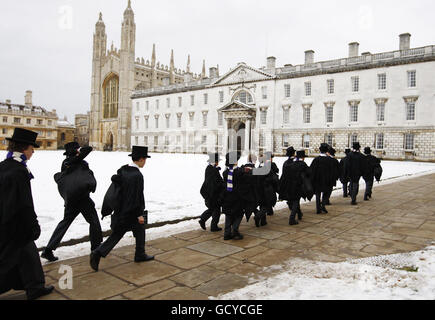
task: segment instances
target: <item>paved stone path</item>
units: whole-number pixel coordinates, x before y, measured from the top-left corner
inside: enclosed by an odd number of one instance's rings
[[[374,199],[368,202],[361,202],[356,206],[351,206],[349,198],[336,197],[331,199],[332,204],[327,215],[315,215],[315,201],[302,205],[303,221],[297,226],[288,226],[289,209],[278,211],[273,217],[269,217],[267,226],[257,230],[252,219],[248,225],[245,219],[240,228],[246,239],[240,241],[223,241],[223,235],[200,230],[187,232],[147,242],[147,253],[157,256],[155,261],[138,264],[133,262],[134,250],[132,246],[116,249],[107,258],[101,260],[99,273],[95,273],[89,266],[89,255],[44,266],[48,284],[54,284],[57,290],[45,299],[51,300],[60,299],[153,299],[176,300],[205,299],[243,287],[264,277],[273,276],[273,271],[263,271],[264,267],[280,264],[294,257],[330,262],[340,262],[349,259],[421,250],[435,240],[435,174],[432,174],[374,188]],[[61,264],[72,266],[74,274],[74,290],[60,290],[58,283],[60,275],[58,271]],[[9,292],[0,299],[24,299],[23,292]],[[359,201],[364,191],[360,190]]]

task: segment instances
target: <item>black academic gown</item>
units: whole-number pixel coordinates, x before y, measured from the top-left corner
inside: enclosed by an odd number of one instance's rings
[[[240,191],[240,181],[244,175],[248,175],[253,173],[246,173],[244,169],[238,167],[233,170],[233,188],[232,192],[227,190],[227,185],[229,169],[226,169],[223,174],[224,186],[223,190],[221,194],[222,204],[222,212],[227,215],[236,216],[241,216],[243,213],[244,204],[243,203]]]
[[[220,174],[221,168],[212,165],[208,165],[205,172],[205,179],[200,192],[204,199],[208,209],[214,209],[220,207],[219,200],[220,195],[223,189],[223,180]]]
[[[12,159],[8,159],[0,163],[0,282],[4,281],[8,275],[19,263],[22,252],[28,245],[39,238],[41,231],[34,208],[29,173],[24,165]],[[15,289],[22,289],[19,284],[14,284]],[[0,284],[0,289],[5,289],[2,282]],[[39,260],[39,265],[35,265],[35,268],[41,268]],[[36,250],[36,245],[33,249]]]
[[[312,182],[314,189],[315,193],[324,192],[329,192],[330,188],[334,185],[334,162],[332,158],[328,156],[319,156],[314,159],[310,167],[312,172]]]
[[[348,180],[349,181],[354,183],[358,183],[360,179],[366,172],[366,161],[365,156],[358,152],[353,151],[345,158],[347,158],[345,162],[344,163],[344,168],[345,176]]]
[[[258,189],[259,201],[260,206],[271,207],[275,207],[277,200],[277,194],[279,191],[279,170],[277,166],[274,162],[264,164],[264,167],[271,166],[268,174],[259,177]],[[259,167],[262,168],[262,166]]]

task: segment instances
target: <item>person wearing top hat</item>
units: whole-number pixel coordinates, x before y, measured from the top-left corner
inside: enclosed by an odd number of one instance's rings
[[[348,179],[345,175],[344,169],[345,165],[345,162],[348,161],[347,155],[348,157],[349,153],[350,155],[351,149],[347,148],[346,150],[345,148],[345,157],[340,160],[339,165],[340,182],[342,183],[343,195],[344,198],[347,198],[349,193],[349,188],[350,188]]]
[[[287,179],[288,175],[284,175],[284,171],[288,168],[287,167],[291,165],[295,159],[295,155],[296,151],[293,146],[290,146],[286,151],[286,155],[289,159],[284,162],[282,169],[282,175],[280,179],[279,195],[279,199],[282,200],[287,200],[287,204],[291,212],[292,208],[292,202],[287,198],[288,192],[287,188],[288,189],[290,181]],[[302,220],[302,213],[300,213],[300,217]]]
[[[260,219],[259,215],[258,204],[258,176],[254,175],[245,175],[241,177],[240,186],[240,191],[241,197],[243,201],[244,207],[244,213],[248,223],[253,213],[254,215],[256,223]],[[256,168],[257,156],[251,153],[248,156],[247,163],[241,167],[242,169],[249,168],[253,170]]]
[[[302,220],[302,215],[300,207],[300,198],[305,198],[308,196],[304,192],[304,179],[310,179],[310,169],[304,161],[306,156],[304,150],[297,152],[294,161],[285,166],[281,177],[287,181],[285,189],[281,190],[280,191],[283,197],[283,199],[287,200],[290,207],[290,212],[289,225],[296,225],[300,223],[296,219],[296,215],[298,216],[298,220]]]
[[[349,154],[345,163],[344,164],[344,168],[345,176],[350,182],[350,187],[351,205],[357,205],[357,201],[356,201],[359,190],[359,182],[361,177],[365,174],[366,170],[366,160],[364,155],[362,155],[360,151],[361,147],[359,142],[355,142],[353,145],[353,150]]]
[[[37,133],[16,127],[12,138],[6,138],[9,142],[7,159],[0,163],[0,295],[12,289],[17,290],[25,290],[29,301],[53,292],[54,286],[46,287],[44,274],[35,241],[39,238],[41,231],[34,208],[30,181],[34,178],[27,165],[34,152],[34,148],[40,148],[36,143]]]
[[[331,195],[335,186],[336,186],[340,176],[340,166],[339,161],[335,158],[336,152],[336,150],[331,146],[330,145],[327,154],[333,161],[333,175],[332,184],[330,187],[326,196],[327,197],[326,204],[327,205],[331,205],[330,200]]]
[[[314,189],[316,197],[316,204],[317,214],[327,214],[326,205],[328,198],[328,194],[330,189],[333,184],[334,176],[334,163],[332,159],[327,154],[329,149],[329,145],[323,142],[320,146],[320,155],[313,160],[310,167],[312,171],[312,182]]]
[[[276,205],[278,199],[276,194],[279,193],[279,170],[275,162],[273,162],[274,155],[270,152],[266,152],[261,159],[259,168],[267,169],[263,172],[265,173],[259,176],[259,202],[260,208],[261,226],[267,226],[266,215],[272,216],[274,213],[273,207]]]
[[[58,225],[54,231],[46,247],[41,254],[41,257],[52,262],[59,259],[52,252],[57,249],[62,239],[73,222],[77,217],[81,213],[89,225],[89,230],[91,246],[91,251],[96,249],[101,243],[103,239],[102,232],[94,201],[90,197],[90,192],[95,193],[97,183],[93,173],[88,164],[84,159],[93,151],[92,147],[85,147],[81,148],[77,142],[72,142],[65,145],[65,153],[66,159],[62,162],[61,173],[55,175],[55,179],[58,184],[61,195],[65,201],[65,207],[63,220]]]
[[[240,193],[240,181],[242,177],[247,174],[252,174],[252,169],[247,167],[243,169],[238,166],[238,162],[241,156],[240,152],[233,151],[228,153],[226,156],[226,169],[223,174],[224,184],[224,188],[221,195],[222,201],[222,210],[225,215],[225,221],[224,240],[242,240],[243,236],[239,231],[239,227],[243,217],[243,209],[244,207]]]
[[[150,256],[145,253],[145,210],[144,187],[144,179],[140,169],[145,166],[147,159],[151,158],[148,154],[148,147],[132,146],[132,154],[128,155],[132,158],[132,163],[121,167],[111,180],[120,186],[119,206],[112,215],[111,227],[113,231],[109,238],[91,253],[90,258],[90,264],[93,270],[98,271],[100,260],[102,256],[104,259],[128,231],[132,231],[136,241],[135,256],[134,261],[138,263],[146,261],[154,260],[154,256]]]
[[[210,232],[218,232],[223,230],[218,226],[221,214],[221,205],[219,202],[219,197],[224,187],[222,178],[220,172],[221,168],[219,166],[220,157],[218,153],[213,153],[209,155],[208,165],[205,171],[205,179],[200,191],[200,192],[204,199],[207,210],[203,212],[199,221],[200,226],[204,230],[206,230],[206,223],[209,218],[212,217]]]
[[[370,147],[366,147],[364,150],[364,154],[366,155],[366,171],[363,177],[364,180],[366,184],[366,187],[364,196],[364,200],[367,201],[372,198],[372,190],[374,182],[375,176],[375,170],[379,165],[380,167],[380,159],[372,155],[372,151]]]

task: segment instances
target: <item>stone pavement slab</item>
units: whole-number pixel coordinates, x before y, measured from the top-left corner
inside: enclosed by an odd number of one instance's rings
[[[191,269],[207,263],[213,260],[218,259],[214,256],[213,256],[189,249],[183,248],[173,251],[162,254],[156,256],[156,259],[178,268],[185,269]]]
[[[205,241],[207,242],[196,243],[198,244],[188,246],[187,248],[218,257],[224,257],[244,250],[242,248],[217,241]]]

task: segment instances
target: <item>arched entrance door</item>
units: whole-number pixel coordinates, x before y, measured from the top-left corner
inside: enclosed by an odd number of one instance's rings
[[[110,131],[107,136],[106,144],[104,150],[107,151],[113,151],[113,135]]]
[[[236,150],[239,152],[243,152],[245,149],[245,131],[246,127],[245,123],[241,122],[240,122],[235,126],[236,138]]]

